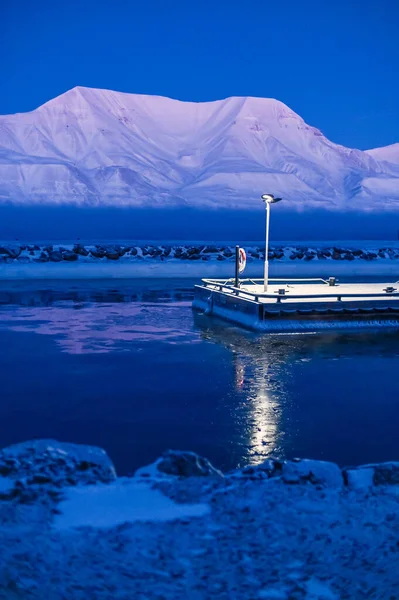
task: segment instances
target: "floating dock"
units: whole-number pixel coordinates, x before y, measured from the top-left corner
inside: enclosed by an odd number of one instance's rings
[[[203,279],[201,284],[195,286],[193,308],[256,331],[283,332],[308,331],[316,331],[328,329],[352,329],[376,327],[399,327],[399,281],[393,284],[379,283],[338,283],[334,277],[328,280],[320,279],[291,279],[287,280],[269,279],[266,293],[264,289],[264,279],[242,279],[236,287],[236,280]]]

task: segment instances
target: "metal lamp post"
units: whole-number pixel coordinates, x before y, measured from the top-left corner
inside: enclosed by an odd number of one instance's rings
[[[268,279],[269,263],[268,259],[269,239],[270,214],[270,208],[271,204],[278,202],[282,200],[282,198],[276,198],[271,194],[263,194],[261,197],[265,204],[266,210],[266,237],[265,250],[264,273],[264,291],[266,292],[268,288]]]

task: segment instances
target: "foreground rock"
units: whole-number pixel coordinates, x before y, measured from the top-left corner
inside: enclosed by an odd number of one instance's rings
[[[38,441],[11,447],[0,452],[0,598],[69,599],[136,599],[199,600],[213,598],[228,600],[277,599],[298,600],[397,599],[399,544],[399,463],[374,464],[342,470],[333,463],[306,460],[284,461],[274,459],[223,475],[205,459],[190,452],[168,451],[150,467],[138,470],[134,477],[116,479],[112,461],[99,449],[47,441]],[[22,481],[26,488],[41,489],[41,493],[25,497],[9,494]]]
[[[223,475],[219,470],[215,469],[207,459],[199,456],[195,453],[169,450],[164,453],[156,462],[146,467],[144,467],[135,472],[137,477],[161,477],[168,476],[191,477],[205,477],[203,476],[223,477]]]
[[[53,440],[35,440],[30,442],[13,445],[0,451],[0,483],[0,500],[14,499],[21,502],[33,502],[60,488],[85,484],[108,483],[116,478],[115,470],[112,462],[104,450],[96,447],[65,443],[61,443]]]

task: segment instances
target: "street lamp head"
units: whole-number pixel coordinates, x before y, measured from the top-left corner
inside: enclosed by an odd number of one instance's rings
[[[276,203],[282,200],[283,199],[279,197],[277,198],[273,196],[275,195],[269,194],[263,194],[261,197],[261,198],[265,203],[269,204]]]
[[[262,200],[266,203],[271,203],[273,201],[274,197],[273,195],[269,194],[263,194],[261,197]]]

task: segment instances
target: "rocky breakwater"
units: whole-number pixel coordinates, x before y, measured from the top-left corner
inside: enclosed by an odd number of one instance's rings
[[[187,261],[234,261],[235,253],[234,246],[220,244],[182,245],[139,245],[135,244],[129,245],[112,244],[92,245],[78,243],[66,245],[53,244],[47,245],[32,245],[4,244],[0,245],[0,264],[23,263],[69,263],[78,261],[82,262],[139,261],[166,261],[170,260]],[[307,245],[279,246],[271,247],[269,253],[269,261],[301,262],[318,261],[384,261],[399,260],[399,247],[379,245],[372,248],[352,247],[314,247]],[[247,256],[249,262],[264,260],[264,248],[258,245],[246,246]]]
[[[178,600],[218,598],[226,600],[279,599],[294,600],[397,599],[398,584],[399,532],[399,463],[388,463],[341,469],[336,464],[311,460],[268,460],[262,463],[224,474],[205,459],[191,452],[167,451],[153,464],[139,470],[130,477],[117,477],[112,462],[103,450],[45,440],[11,446],[0,452],[0,598],[72,599],[119,599],[134,598]]]

